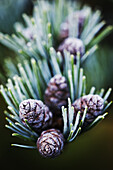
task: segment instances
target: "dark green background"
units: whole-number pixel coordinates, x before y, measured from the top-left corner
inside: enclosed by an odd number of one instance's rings
[[[73,142],[66,146],[62,155],[57,158],[53,159],[46,159],[42,158],[36,150],[29,150],[18,148],[14,148],[9,145],[12,143],[23,143],[23,140],[17,138],[11,137],[11,131],[5,128],[6,121],[3,112],[6,106],[5,107],[4,101],[0,95],[0,169],[42,169],[42,170],[49,169],[80,169],[97,170],[113,170],[113,105],[109,110],[109,114],[104,121],[99,124],[94,128],[88,132],[80,136]],[[93,56],[86,61],[84,65],[86,76],[87,74],[87,79],[88,89],[91,85],[95,85],[98,89],[102,87],[106,88],[113,87],[113,77],[112,79],[113,71],[113,52],[112,45],[113,47],[112,38],[112,34],[107,38],[105,39],[103,43],[101,43],[101,50],[104,50],[104,52],[98,54],[98,57]],[[7,11],[7,15],[3,15],[0,19],[0,31],[7,32],[11,33],[13,31],[12,24],[15,21],[19,20],[22,12],[25,11],[31,13],[32,6],[30,0],[26,0],[25,5],[24,3],[20,9],[15,5],[14,11],[11,7],[8,9],[10,12]],[[103,0],[101,2],[96,0],[90,1],[86,1],[91,4],[94,8],[99,7],[102,11],[104,17],[110,25],[113,23],[113,3],[111,0],[107,1]],[[9,56],[13,57],[13,54],[8,50],[2,46],[0,46],[0,64],[2,65],[5,56]],[[18,9],[19,12],[17,16],[14,12]],[[11,19],[8,23],[9,18],[13,18],[11,23]],[[113,98],[113,94],[110,97],[111,101]],[[3,71],[1,68],[1,72],[3,75]],[[82,0],[82,2],[87,2],[84,0]],[[4,0],[0,0],[1,3]],[[25,2],[25,1],[24,0],[20,2]],[[14,5],[12,2],[12,6]],[[12,0],[10,1],[16,1]]]

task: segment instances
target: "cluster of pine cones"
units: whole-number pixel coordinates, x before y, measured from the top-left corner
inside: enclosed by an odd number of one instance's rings
[[[35,141],[36,147],[41,155],[44,157],[54,158],[62,153],[63,150],[66,143],[71,141],[80,133],[87,130],[92,124],[96,122],[95,120],[98,116],[103,114],[105,104],[105,100],[106,96],[102,97],[96,94],[90,94],[82,96],[83,95],[82,91],[85,91],[85,84],[82,90],[83,76],[83,69],[79,73],[80,67],[80,63],[77,62],[77,57],[84,58],[86,51],[88,47],[84,40],[84,29],[88,22],[88,29],[90,26],[90,20],[95,18],[95,21],[91,28],[95,25],[95,29],[93,31],[89,30],[90,34],[93,34],[93,36],[88,35],[91,39],[97,34],[100,29],[105,24],[102,22],[96,24],[99,19],[99,15],[98,13],[92,17],[88,21],[88,14],[86,10],[82,10],[71,12],[71,8],[69,8],[70,13],[59,27],[60,22],[59,24],[58,20],[55,29],[51,27],[54,23],[52,19],[54,16],[56,21],[57,14],[51,13],[46,15],[46,10],[41,7],[40,13],[43,9],[43,13],[40,15],[36,15],[39,17],[39,22],[33,18],[29,18],[24,16],[28,28],[22,28],[22,34],[18,29],[19,38],[14,35],[11,39],[6,36],[1,37],[1,43],[2,41],[14,50],[15,49],[22,55],[34,57],[37,54],[39,61],[37,66],[32,62],[25,66],[25,73],[27,72],[28,68],[30,68],[26,77],[31,73],[33,67],[33,73],[28,78],[30,85],[32,83],[30,79],[32,76],[36,76],[35,83],[38,79],[40,87],[42,85],[42,81],[46,79],[44,86],[41,90],[45,89],[44,93],[40,95],[36,95],[42,99],[43,97],[43,102],[39,99],[28,99],[21,102],[19,106],[19,124],[21,120],[21,125],[23,129],[29,128],[33,133],[28,134],[27,138],[34,138],[30,141]],[[13,106],[16,103],[16,108],[17,110],[18,104],[25,95],[23,95],[24,91],[28,88],[28,95],[31,88],[27,87],[23,90],[27,83],[27,82],[22,81],[23,88],[21,88],[18,91],[18,86],[16,87],[17,93],[12,93],[8,90],[7,90],[9,101],[11,97],[11,103],[14,99]],[[49,57],[49,52],[51,46],[57,51],[54,52],[60,52],[62,58],[56,58],[56,63],[54,59],[50,61],[52,57],[55,57],[54,53]],[[43,76],[43,68],[46,64],[49,69],[50,73],[49,75],[54,75],[48,82],[49,76],[45,78],[46,75]],[[67,50],[71,55],[68,56],[73,56],[74,61],[66,59],[67,55],[65,55]],[[7,101],[5,90],[1,88],[1,90],[6,101]],[[100,38],[96,37],[96,42],[98,42],[97,39],[101,39],[103,34],[107,34],[107,30],[102,34],[101,32]],[[19,102],[17,96],[17,103],[14,101],[15,94],[19,95]],[[45,30],[45,27],[50,19],[51,24]],[[15,91],[16,82],[18,84],[14,78],[14,86],[13,91]],[[44,23],[41,19],[42,14],[45,16]],[[73,91],[77,94],[80,98],[74,97]],[[38,23],[41,23],[40,28],[37,33]],[[52,69],[56,64],[58,64],[58,68]],[[36,34],[40,34],[38,42]],[[44,36],[44,29],[48,35]],[[35,95],[35,93],[35,86],[33,86],[33,91]],[[68,68],[68,62],[71,61],[71,64]],[[52,12],[57,7],[61,5],[59,5],[52,9]],[[22,89],[22,97],[20,97],[21,89]],[[49,37],[52,37],[50,43],[49,42]],[[89,32],[86,30],[86,37]],[[69,103],[71,97],[73,101]],[[13,122],[14,129],[15,131],[15,124]],[[48,81],[47,88],[45,85]],[[47,57],[42,53],[46,54],[47,52]],[[19,69],[20,75],[22,71]],[[25,76],[22,76],[22,80],[23,80]],[[39,43],[39,50],[37,48]],[[43,64],[46,59],[45,65]],[[40,41],[43,42],[40,45]],[[26,48],[24,53],[24,47]],[[73,64],[77,64],[77,67]],[[41,67],[37,67],[41,64]],[[71,90],[71,84],[73,87]],[[24,134],[22,130],[22,136]],[[19,43],[16,41],[20,40]],[[36,71],[38,73],[35,75]],[[8,116],[12,118],[9,114]],[[97,15],[97,18],[94,17]],[[64,68],[64,64],[65,66],[65,71]],[[13,83],[10,85],[13,86]],[[49,12],[49,8],[47,11]],[[92,44],[95,42],[94,40]],[[21,41],[23,45],[21,45]],[[33,136],[35,133],[35,137]]]
[[[45,91],[44,98],[44,103],[40,100],[31,99],[25,100],[20,103],[19,110],[19,115],[22,122],[26,127],[26,120],[34,131],[40,135],[40,136],[37,140],[37,147],[41,155],[45,157],[49,157],[53,158],[59,155],[63,150],[66,140],[63,135],[63,121],[61,107],[64,106],[68,109],[68,103],[67,101],[70,96],[68,85],[65,77],[61,75],[56,75],[52,78],[51,78],[47,88]],[[104,100],[98,95],[91,95],[91,94],[82,97],[74,101],[72,105],[74,108],[74,120],[76,120],[76,116],[78,111],[80,111],[82,117],[85,108],[87,105],[87,112],[83,126],[83,129],[87,127],[91,122],[93,122],[96,117],[101,114],[101,112],[104,106]]]
[[[50,81],[46,90],[45,89],[44,100],[44,104],[43,102],[39,100],[29,99],[22,102],[21,103],[19,107],[19,115],[22,122],[26,127],[26,119],[32,129],[40,135],[40,136],[37,140],[37,147],[41,155],[45,157],[51,157],[53,158],[59,155],[62,151],[66,142],[66,140],[63,135],[63,121],[61,107],[63,106],[67,108],[68,108],[68,99],[70,95],[68,84],[65,77],[61,75],[55,75]],[[76,63],[76,56],[78,51],[80,53],[80,57],[82,57],[85,52],[85,48],[83,42],[79,39],[81,32],[82,31],[86,15],[81,11],[77,11],[71,18],[71,21],[67,18],[64,23],[62,23],[61,27],[60,38],[62,41],[57,50],[60,51],[64,59],[64,50],[71,52],[69,53],[74,55],[74,63]],[[83,126],[84,130],[90,123],[94,121],[96,117],[102,113],[103,112],[101,112],[104,106],[104,100],[98,95],[86,95],[74,101],[72,105],[74,108],[74,121],[76,120],[76,116],[79,110],[81,114],[81,118],[86,107],[87,105],[87,112]],[[79,22],[78,31],[78,38],[69,37],[69,26],[70,22],[75,22],[77,17],[78,19],[78,24]],[[68,120],[68,116],[67,114],[67,118]]]

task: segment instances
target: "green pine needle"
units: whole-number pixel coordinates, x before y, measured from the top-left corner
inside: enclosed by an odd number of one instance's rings
[[[36,149],[38,147],[34,146],[30,146],[17,144],[11,144],[11,146],[19,147],[29,149]]]

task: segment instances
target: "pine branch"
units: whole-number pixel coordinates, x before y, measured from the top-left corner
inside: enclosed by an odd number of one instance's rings
[[[26,27],[21,23],[16,23],[15,26],[15,30],[16,34],[12,34],[11,36],[0,33],[0,42],[14,51],[20,56],[21,56],[20,62],[22,62],[23,58],[27,59],[31,58],[35,58],[37,61],[41,59],[41,60],[46,59],[49,61],[51,57],[50,51],[50,47],[54,47],[56,50],[59,45],[61,40],[60,39],[61,24],[67,20],[68,17],[70,20],[70,26],[69,30],[72,30],[69,32],[73,33],[73,37],[74,37],[78,38],[77,31],[79,23],[78,18],[75,23],[71,21],[75,13],[79,11],[83,12],[84,15],[85,13],[85,20],[84,22],[82,31],[79,38],[83,41],[84,41],[85,47],[85,53],[83,57],[82,59],[81,57],[81,63],[88,57],[90,52],[90,54],[94,53],[97,48],[97,44],[106,36],[112,31],[112,26],[105,27],[105,22],[101,20],[101,15],[100,11],[96,10],[98,11],[93,12],[90,7],[84,7],[80,8],[80,4],[76,2],[70,2],[66,0],[61,1],[59,0],[56,2],[54,1],[51,3],[48,1],[41,2],[41,1],[35,3],[33,15],[34,16],[30,17],[25,14],[23,14],[23,18],[25,22]],[[15,68],[14,67],[10,67],[11,71],[10,72],[12,75],[12,72],[17,73]],[[55,62],[55,56],[52,60],[54,60],[54,61],[51,62]],[[8,69],[9,68],[9,64],[7,64]],[[105,28],[102,27],[104,26]]]
[[[67,1],[60,1],[60,0],[52,3],[40,1],[36,2],[39,4],[35,8],[34,12],[33,17],[29,17],[24,14],[23,17],[26,24],[26,29],[22,24],[18,23],[16,29],[17,34],[12,36],[0,34],[0,42],[7,46],[13,50],[25,59],[21,63],[21,59],[17,67],[13,67],[17,74],[13,77],[13,81],[9,78],[5,88],[1,85],[0,90],[9,108],[5,112],[7,117],[6,119],[9,124],[5,126],[13,131],[13,136],[17,136],[26,140],[32,141],[36,143],[36,141],[39,135],[33,131],[26,119],[26,128],[22,123],[19,116],[19,105],[23,100],[28,99],[35,99],[44,100],[44,93],[48,83],[53,76],[57,74],[63,75],[66,79],[69,86],[70,97],[68,100],[68,108],[64,108],[62,105],[62,114],[64,123],[63,132],[64,136],[68,142],[73,141],[80,133],[89,129],[95,125],[107,115],[105,112],[112,102],[108,103],[107,100],[111,92],[111,88],[104,95],[104,90],[102,88],[98,94],[104,99],[104,107],[102,111],[102,115],[99,115],[84,131],[83,127],[87,112],[87,108],[86,106],[82,116],[79,110],[75,118],[74,109],[71,103],[83,96],[86,95],[87,88],[86,83],[86,76],[84,75],[84,71],[81,67],[81,62],[82,62],[97,49],[97,44],[93,44],[98,42],[107,34],[112,30],[108,28],[110,27],[105,28],[103,32],[99,33],[105,24],[102,20],[100,23],[100,12],[96,11],[94,14],[89,7],[83,8],[83,12],[89,12],[85,20],[85,25],[80,37],[84,41],[86,52],[81,60],[80,52],[77,53],[77,61],[75,66],[74,61],[74,56],[65,50],[64,51],[64,60],[60,52],[56,52],[56,47],[58,46],[60,33],[60,27],[61,25],[69,15],[70,10],[73,14],[75,10],[75,6]],[[69,29],[69,35],[76,37],[78,32],[74,30],[77,30],[78,23]],[[34,146],[28,146],[24,145],[12,144],[13,146],[17,146],[27,148],[34,148]],[[92,87],[88,94],[96,94],[96,87]],[[27,28],[29,32],[29,37],[25,36],[25,32]]]

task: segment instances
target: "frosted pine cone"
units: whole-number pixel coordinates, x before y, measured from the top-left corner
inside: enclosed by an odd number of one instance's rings
[[[44,129],[49,128],[52,123],[52,114],[49,110],[49,108],[45,105],[44,105],[42,101],[38,100],[30,99],[26,100],[25,100],[20,103],[19,108],[19,114],[20,118],[22,121],[24,125],[26,125],[25,120],[26,119],[30,125],[33,129],[33,130],[37,132],[41,132]]]
[[[60,75],[56,75],[52,78],[51,78],[47,88],[45,92],[45,102],[46,104],[55,115],[59,115],[60,117],[61,113],[61,107],[63,106],[67,106],[67,100],[70,95],[69,92],[68,85],[66,81],[65,77],[64,77]]]
[[[53,158],[61,154],[62,151],[64,146],[64,138],[62,134],[59,130],[53,129],[48,129],[50,130],[43,131],[37,141],[37,147],[41,155],[45,157],[49,157]]]
[[[85,52],[85,48],[83,43],[82,40],[78,39],[79,38],[74,38],[70,37],[70,38],[65,39],[58,48],[58,51],[60,51],[62,55],[63,56],[64,56],[64,52],[63,54],[64,50],[68,50],[66,51],[71,52],[69,53],[74,55],[74,61],[76,64],[76,60],[77,52],[80,52],[80,57],[82,57],[83,56]]]
[[[77,27],[78,29],[78,36],[79,38],[84,24],[85,19],[87,15],[87,13],[81,10],[82,11],[77,11],[67,17],[66,21],[61,24],[60,37],[62,39],[64,39],[68,37],[69,35],[69,31],[70,23],[74,24],[72,23],[78,23]]]
[[[96,118],[103,113],[102,112],[102,111],[104,107],[104,101],[99,95],[95,95],[89,94],[90,95],[86,95],[78,99],[72,104],[74,108],[75,113],[75,117],[78,111],[82,112],[81,113],[81,118],[82,116],[85,108],[87,105],[87,111],[85,119],[84,124],[83,126],[85,127],[89,127],[87,126],[95,120],[95,118]]]

